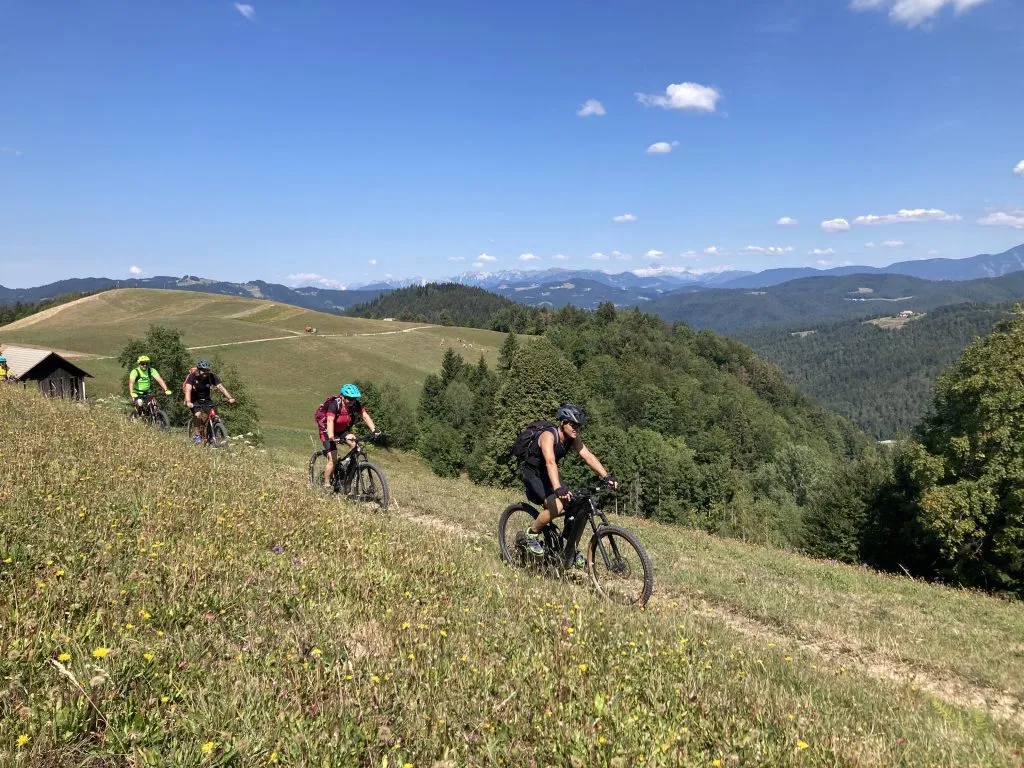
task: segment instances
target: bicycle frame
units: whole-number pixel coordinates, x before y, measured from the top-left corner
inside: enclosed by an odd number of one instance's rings
[[[198,433],[205,441],[207,438],[207,431],[210,424],[219,422],[221,419],[215,408],[221,404],[217,403],[213,403],[208,408],[204,408],[200,416],[192,415],[190,423],[193,427],[198,426]]]
[[[598,535],[600,528],[610,525],[603,511],[597,507],[594,498],[603,488],[585,488],[574,492],[575,499],[566,507],[564,514],[565,522],[560,535],[563,541],[563,547],[559,559],[559,564],[564,571],[572,567],[579,542],[588,523],[593,534],[597,539],[597,548],[600,553],[606,567],[611,568],[613,559],[620,558],[614,538],[611,542],[614,556],[610,557],[604,543]]]

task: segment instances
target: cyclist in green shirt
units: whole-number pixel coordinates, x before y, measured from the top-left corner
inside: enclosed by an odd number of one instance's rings
[[[150,358],[146,355],[140,355],[137,360],[137,366],[129,373],[129,382],[130,396],[137,411],[141,413],[146,397],[151,392],[153,380],[163,388],[164,394],[170,396],[171,392],[157,370],[150,365]]]

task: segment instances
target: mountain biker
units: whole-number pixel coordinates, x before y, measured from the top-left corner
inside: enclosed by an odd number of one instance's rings
[[[339,395],[330,397],[316,410],[315,419],[327,460],[324,472],[324,484],[329,487],[337,458],[337,446],[336,439],[340,436],[350,449],[355,447],[356,439],[350,430],[353,424],[355,416],[360,416],[375,438],[380,435],[371,416],[360,402],[361,393],[357,386],[351,383],[346,383],[339,389]]]
[[[571,403],[565,403],[558,409],[556,417],[558,424],[543,429],[531,444],[521,468],[527,499],[535,504],[542,504],[543,508],[531,527],[526,529],[526,546],[532,554],[542,556],[546,553],[541,530],[554,518],[563,514],[567,505],[573,501],[572,493],[561,482],[557,464],[571,451],[576,451],[582,460],[610,487],[617,487],[617,481],[580,439],[580,431],[586,423],[586,417],[578,407]],[[586,566],[585,559],[581,553],[575,552],[574,567],[581,568]]]
[[[5,380],[8,375],[9,371],[7,364],[7,360],[5,356],[0,355],[0,381]]]
[[[196,364],[195,369],[188,374],[184,384],[185,406],[193,412],[194,441],[198,442],[202,441],[200,418],[213,407],[211,396],[211,388],[216,387],[232,405],[236,402],[221,381],[211,369],[209,361],[200,359]]]
[[[144,406],[145,398],[151,391],[153,380],[163,389],[165,395],[170,395],[171,391],[155,368],[151,366],[150,358],[146,355],[140,355],[137,359],[137,366],[129,373],[129,387],[130,395],[137,412],[141,412]]]

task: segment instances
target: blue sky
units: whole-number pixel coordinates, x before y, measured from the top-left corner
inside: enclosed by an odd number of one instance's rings
[[[442,277],[463,271],[561,266],[608,269],[758,269],[795,265],[878,264],[933,255],[960,257],[1006,249],[1024,241],[1024,5],[1012,0],[728,0],[713,2],[522,2],[348,3],[335,0],[181,0],[175,3],[99,0],[91,3],[7,3],[0,14],[0,284],[19,287],[75,276],[182,275],[348,285],[394,276]]]

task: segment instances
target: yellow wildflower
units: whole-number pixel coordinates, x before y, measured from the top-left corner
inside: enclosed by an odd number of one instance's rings
[[[65,663],[71,661],[71,655],[67,652],[63,652],[58,656],[58,660]]]
[[[96,647],[92,652],[92,656],[97,659],[101,659],[106,657],[109,653],[109,649],[105,647]]]
[[[143,654],[143,658],[148,662],[154,661],[153,660],[155,655],[151,652],[147,652]]]
[[[797,743],[797,748],[800,750],[804,750],[808,748],[809,744],[802,740],[798,740]]]
[[[23,747],[29,743],[30,739],[29,735],[25,734],[22,734],[17,737],[16,743],[19,748]]]
[[[216,748],[216,743],[212,741],[208,741],[202,745],[201,750],[204,755],[208,755],[212,753]]]

